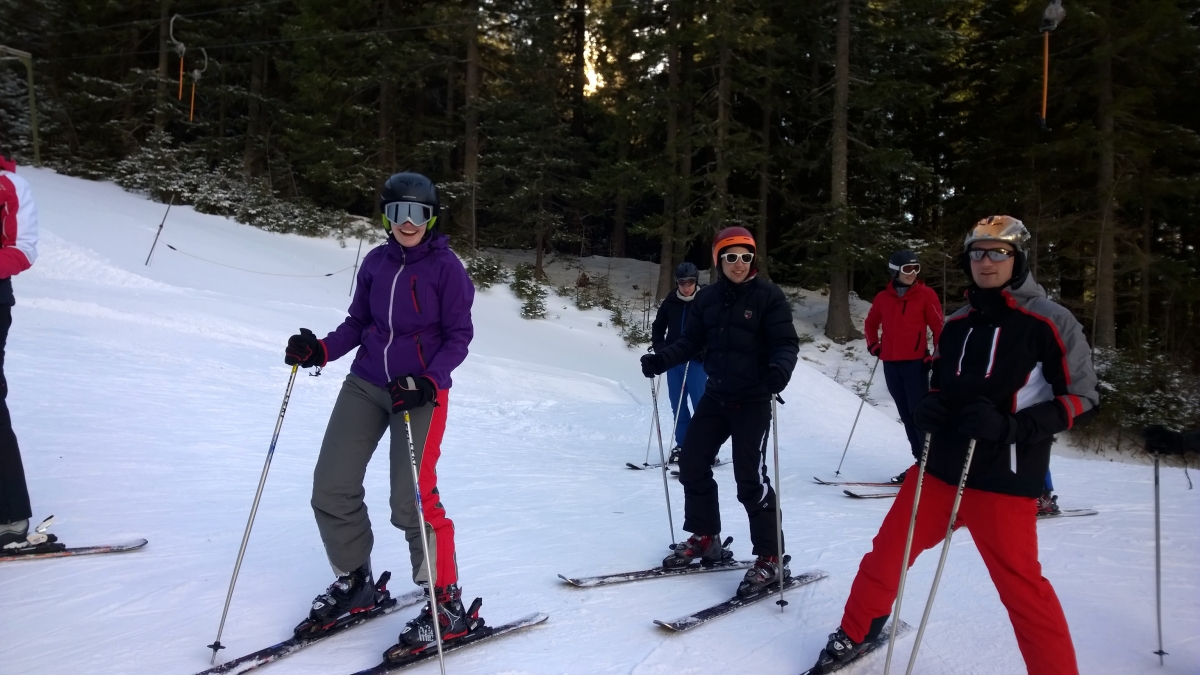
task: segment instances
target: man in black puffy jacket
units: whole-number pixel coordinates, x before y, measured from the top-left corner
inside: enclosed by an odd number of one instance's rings
[[[729,227],[718,233],[713,246],[713,260],[720,273],[717,282],[698,291],[680,339],[642,358],[643,374],[651,378],[702,353],[708,381],[683,443],[679,476],[685,492],[685,518],[683,529],[693,535],[663,561],[666,568],[685,566],[697,559],[712,563],[732,556],[722,547],[718,492],[711,465],[725,439],[732,438],[733,462],[739,500],[748,512],[755,563],[737,589],[741,597],[754,594],[778,578],[782,554],[776,542],[776,496],[768,478],[766,452],[771,415],[771,397],[785,389],[797,360],[799,341],[792,320],[790,305],[780,288],[756,276],[754,237],[743,227]]]

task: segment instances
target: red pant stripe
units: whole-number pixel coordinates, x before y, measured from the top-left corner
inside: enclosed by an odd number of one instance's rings
[[[437,493],[437,482],[436,465],[440,455],[440,447],[445,430],[448,405],[448,390],[439,390],[437,397],[439,406],[435,408],[422,451],[418,477],[423,509],[423,516],[435,533],[436,547],[435,555],[436,565],[434,585],[439,587],[458,582],[458,574],[455,553],[453,522],[448,518]]]

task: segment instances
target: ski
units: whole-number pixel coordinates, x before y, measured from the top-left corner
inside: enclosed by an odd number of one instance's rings
[[[550,618],[544,613],[536,613],[497,627],[484,626],[471,633],[443,644],[443,653],[447,653],[497,637],[540,624]],[[435,646],[391,662],[386,661],[368,669],[357,672],[353,675],[377,675],[402,669],[418,663],[437,658],[438,652]]]
[[[1059,513],[1051,514],[1038,514],[1038,520],[1046,520],[1055,518],[1089,516],[1098,515],[1099,511],[1092,509],[1061,509]]]
[[[424,590],[415,590],[395,598],[388,598],[376,604],[373,609],[345,617],[332,627],[316,635],[305,637],[293,636],[279,643],[221,664],[196,674],[198,675],[241,674],[278,660],[329,637],[365,623],[370,620],[422,602],[426,599]],[[387,584],[382,574],[380,582]]]
[[[659,463],[636,465],[632,463],[626,463],[626,466],[631,469],[638,470],[656,469],[660,469],[663,465]]]
[[[868,655],[882,648],[886,648],[890,640],[892,624],[888,623],[883,629],[879,637],[867,645],[861,653],[848,661],[834,664],[827,668],[820,670],[814,667],[802,672],[801,675],[823,675],[841,670],[859,662]],[[897,640],[912,631],[913,627],[905,622],[901,621],[897,629]]]
[[[844,494],[850,497],[858,499],[894,498],[899,493],[893,492],[871,493],[862,492],[864,493],[855,492],[850,490],[843,490]]]
[[[670,568],[658,567],[638,571],[587,577],[570,578],[560,574],[559,578],[573,586],[581,588],[588,588],[629,582],[678,576],[698,573],[748,569],[753,566],[754,561],[738,561],[730,561],[706,565],[695,563],[679,568]]]
[[[32,559],[53,558],[100,554],[124,552],[140,549],[149,542],[145,539],[139,539],[127,543],[70,548],[56,541],[49,542],[17,549],[0,549],[0,562]]]
[[[772,587],[748,598],[735,597],[689,615],[670,621],[654,620],[655,624],[669,630],[676,632],[688,631],[712,620],[726,615],[779,593],[779,587]],[[827,573],[820,569],[793,576],[784,583],[784,589],[788,590],[811,583],[826,577]]]
[[[883,482],[842,481],[827,481],[814,477],[813,480],[818,484],[830,486],[857,487],[900,487],[901,483]]]

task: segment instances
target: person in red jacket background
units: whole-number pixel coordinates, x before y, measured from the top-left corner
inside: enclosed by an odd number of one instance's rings
[[[932,332],[934,346],[941,335],[944,319],[938,294],[917,278],[920,271],[919,261],[915,253],[906,250],[894,252],[888,264],[892,280],[875,298],[864,323],[868,351],[882,360],[887,387],[895,401],[915,459],[919,460],[923,447],[923,436],[914,425],[913,411],[928,391],[930,352],[928,348],[927,330]],[[891,481],[901,484],[907,472],[906,468]]]

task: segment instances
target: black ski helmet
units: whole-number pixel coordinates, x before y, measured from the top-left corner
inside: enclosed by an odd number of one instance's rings
[[[677,281],[681,279],[698,279],[698,269],[695,264],[688,262],[682,262],[675,268],[674,277]]]
[[[889,258],[888,265],[890,275],[894,280],[899,276],[901,268],[906,265],[915,264],[919,264],[918,256],[914,252],[907,250],[901,250],[893,253]]]
[[[402,172],[391,175],[385,182],[382,188],[379,199],[379,210],[383,215],[386,204],[403,201],[424,204],[432,207],[433,216],[429,222],[429,227],[433,229],[440,213],[440,202],[436,185],[427,177],[421,174],[413,172]]]

